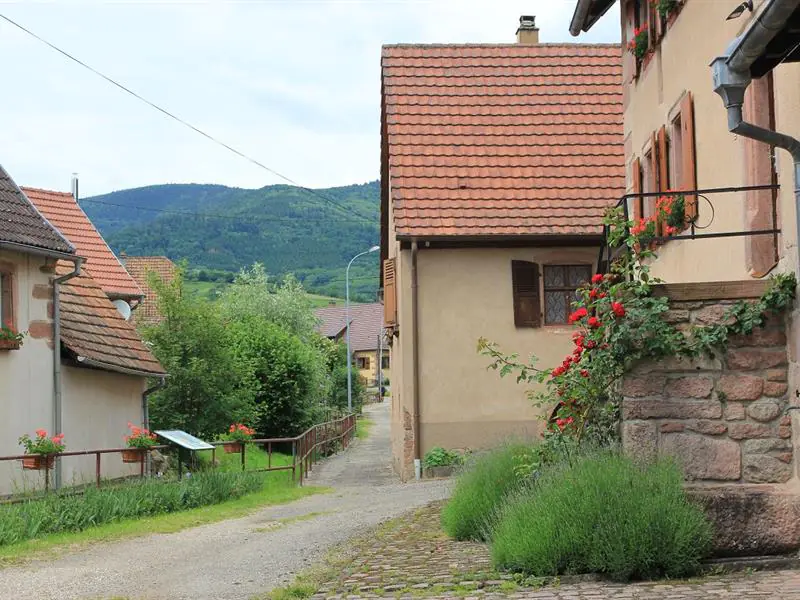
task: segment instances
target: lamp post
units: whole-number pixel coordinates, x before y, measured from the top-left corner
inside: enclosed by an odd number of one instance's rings
[[[379,250],[380,246],[374,246],[369,249],[354,256],[350,261],[346,269],[346,328],[347,350],[347,359],[348,409],[348,413],[352,412],[352,384],[351,361],[350,321],[349,281],[349,273],[350,267],[355,260],[362,256]]]

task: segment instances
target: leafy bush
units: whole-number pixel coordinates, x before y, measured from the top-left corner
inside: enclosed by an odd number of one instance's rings
[[[455,451],[446,449],[438,446],[433,448],[425,454],[423,462],[426,468],[430,468],[444,466],[451,466],[463,464],[463,459],[462,455]]]
[[[46,534],[81,531],[93,526],[128,519],[170,513],[220,503],[262,490],[265,480],[264,474],[254,473],[200,473],[179,482],[168,482],[156,480],[134,483],[111,489],[88,488],[83,495],[52,494],[42,499],[0,507],[0,546],[35,538]]]
[[[330,387],[329,404],[331,408],[337,409],[341,412],[346,412],[347,406],[347,351],[345,343],[336,343],[324,338],[320,338],[319,344],[325,354],[330,375]],[[366,391],[364,384],[359,376],[358,369],[355,364],[351,364],[352,407],[354,412],[360,413],[363,407]]]
[[[518,472],[521,463],[534,452],[529,444],[509,443],[473,459],[458,478],[451,498],[442,511],[442,524],[446,533],[455,539],[464,540],[468,539],[481,540],[488,539],[492,521],[496,511],[508,493],[518,488],[525,479],[523,474]]]
[[[536,483],[521,490],[511,498],[497,523],[493,534],[492,557],[497,567],[539,576],[553,576],[561,574],[598,573],[615,580],[643,579],[663,576],[680,577],[693,574],[710,547],[712,529],[701,510],[687,500],[682,487],[682,473],[672,462],[664,460],[643,467],[618,454],[603,453],[575,459],[572,466],[563,462],[545,469]]]

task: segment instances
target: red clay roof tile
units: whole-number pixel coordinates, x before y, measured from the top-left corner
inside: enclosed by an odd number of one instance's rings
[[[142,291],[111,250],[105,241],[70,193],[59,192],[25,187],[21,190],[43,215],[76,247],[78,255],[86,258],[85,268],[108,296],[130,298],[144,295]]]
[[[384,144],[397,236],[404,237],[589,234],[599,233],[603,210],[614,202],[625,189],[620,45],[543,44],[539,45],[400,45],[383,47],[382,63]]]
[[[177,267],[171,260],[163,256],[130,256],[122,255],[122,259],[127,270],[143,291],[145,296],[143,300],[136,308],[133,314],[136,322],[153,324],[161,321],[162,317],[158,310],[156,294],[149,284],[149,277],[151,272],[165,283],[173,281],[177,272]]]

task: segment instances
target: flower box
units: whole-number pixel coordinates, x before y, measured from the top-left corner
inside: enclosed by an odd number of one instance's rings
[[[223,444],[224,453],[240,453],[242,449],[242,442],[227,442]]]
[[[15,350],[19,349],[21,346],[21,341],[12,339],[0,339],[0,351],[4,351]]]
[[[23,469],[30,470],[34,470],[53,469],[54,467],[56,457],[53,455],[47,455],[33,454],[28,456],[27,456],[22,459]]]
[[[129,448],[121,452],[123,463],[140,463],[144,458],[145,453],[143,448]]]

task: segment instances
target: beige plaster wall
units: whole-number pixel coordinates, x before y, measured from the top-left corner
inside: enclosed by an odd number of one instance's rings
[[[146,387],[146,378],[92,369],[64,366],[62,373],[63,389],[63,430],[69,450],[124,447],[123,437],[129,433],[127,422],[142,426],[142,394]],[[82,457],[65,457],[62,461],[62,481],[65,486],[95,480],[95,456]],[[123,464],[120,456],[115,454],[101,456],[101,472],[103,478],[115,478],[139,473],[139,466]]]
[[[370,369],[359,369],[358,374],[367,385],[371,385],[376,381],[378,372],[376,358],[377,360],[377,348],[376,350],[366,351],[358,351],[354,352],[354,360],[358,358],[365,357],[369,358]],[[391,373],[390,369],[382,369],[383,376],[387,378],[391,378]],[[389,349],[385,348],[383,351],[383,356],[388,357],[390,356]]]
[[[536,329],[516,328],[514,324],[511,267],[511,260],[524,260],[547,264],[595,264],[598,250],[594,248],[423,249],[418,252],[419,310],[420,420],[421,455],[435,446],[450,448],[479,448],[491,446],[509,437],[528,437],[538,435],[543,427],[537,412],[526,396],[527,387],[517,384],[513,378],[500,379],[498,372],[486,370],[489,360],[476,352],[477,341],[482,336],[496,342],[507,352],[519,352],[521,356],[537,355],[543,368],[558,364],[571,349],[571,329],[567,326],[548,326]],[[406,432],[413,417],[413,392],[411,303],[411,251],[402,250],[398,267],[400,333],[392,347],[392,368],[393,451],[396,470],[406,476],[413,472],[413,455],[409,456]]]
[[[33,434],[34,430],[42,428],[52,431],[53,417],[53,380],[52,373],[53,355],[48,338],[27,335],[20,350],[0,351],[0,455],[15,455],[24,453],[17,440],[24,433]],[[49,320],[48,311],[49,300],[45,298],[34,298],[34,289],[45,290],[49,284],[50,273],[40,271],[45,264],[45,259],[26,254],[12,253],[0,250],[0,263],[14,271],[14,285],[16,325],[20,331],[29,331],[32,325],[37,336],[43,333],[41,325]],[[16,462],[0,462],[0,495],[34,485],[39,479],[38,475],[23,474],[20,463]]]
[[[736,136],[728,132],[726,112],[720,97],[713,92],[710,64],[750,22],[749,12],[737,20],[725,21],[732,7],[723,2],[688,0],[664,36],[655,54],[637,80],[631,81],[631,73],[625,73],[627,103],[624,122],[628,168],[628,190],[632,190],[630,164],[634,156],[643,157],[653,132],[671,121],[685,92],[690,90],[694,97],[697,174],[697,188],[745,186],[743,144]],[[711,240],[671,241],[663,246],[653,266],[653,273],[668,282],[737,280],[749,278],[745,263],[745,243],[743,237]],[[800,92],[797,85],[800,75],[800,65],[782,65],[775,72],[776,117],[778,130],[800,137]],[[745,229],[744,196],[741,192],[708,196],[714,204],[713,223],[708,204],[700,198],[698,225],[710,225],[704,232],[739,231]],[[784,233],[783,245],[794,246],[796,239],[792,191],[791,160],[786,152],[778,150],[778,160],[781,189],[780,202],[781,226]]]

